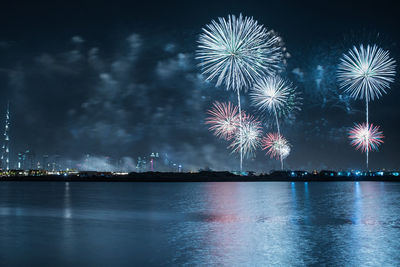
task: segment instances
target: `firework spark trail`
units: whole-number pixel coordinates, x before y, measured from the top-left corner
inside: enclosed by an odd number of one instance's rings
[[[276,110],[276,107],[274,107],[274,111],[276,122],[278,134],[280,137],[281,133],[280,135],[280,130],[278,118]],[[281,170],[283,170],[283,160],[282,153],[279,154],[279,158],[281,165]]]
[[[280,129],[278,115],[283,116],[287,114],[296,109],[300,109],[299,107],[300,103],[298,101],[299,97],[296,93],[292,83],[278,76],[270,76],[266,78],[259,79],[253,88],[250,94],[252,104],[261,110],[268,111],[275,117],[278,134],[280,137]],[[280,157],[281,165],[281,169],[283,169],[283,157]]]
[[[261,143],[262,148],[263,150],[267,150],[267,155],[270,155],[271,158],[275,158],[279,159],[281,158],[285,158],[289,155],[290,151],[290,145],[286,139],[278,133],[268,133],[267,136],[263,137]]]
[[[349,54],[344,54],[340,61],[338,68],[337,74],[339,86],[354,99],[365,99],[366,107],[366,129],[369,124],[369,101],[373,100],[383,95],[390,86],[390,83],[394,82],[396,62],[389,56],[389,52],[377,47],[376,45],[370,46],[360,45],[359,49],[355,46],[347,52]],[[369,149],[366,150],[366,165],[368,170],[369,158]]]
[[[240,90],[247,90],[253,83],[257,79],[267,74],[271,74],[283,68],[284,54],[285,48],[283,47],[281,38],[272,31],[268,31],[265,27],[252,18],[248,17],[243,17],[240,13],[239,17],[230,14],[227,19],[219,17],[218,22],[214,20],[203,29],[203,33],[199,36],[198,47],[196,54],[196,59],[201,60],[199,65],[202,69],[202,72],[209,81],[216,79],[216,87],[224,84],[227,90],[233,89],[237,91],[239,117],[239,123],[242,127],[242,122],[240,96]],[[240,149],[240,170],[242,170],[243,153],[243,149]]]
[[[207,111],[208,116],[204,123],[210,125],[209,130],[213,132],[218,137],[229,141],[237,130],[239,126],[239,120],[240,120],[238,111],[238,107],[229,102],[227,103],[222,103],[215,101],[211,109]]]
[[[251,115],[243,114],[242,117],[242,126],[238,130],[235,135],[231,144],[228,148],[231,148],[233,152],[240,152],[241,149],[244,156],[248,157],[252,155],[257,149],[260,145],[261,138],[262,132],[261,122],[259,121]]]
[[[349,139],[351,140],[351,144],[357,149],[355,150],[360,150],[367,153],[370,151],[378,150],[380,144],[384,143],[382,139],[384,138],[383,132],[380,130],[379,126],[375,126],[372,124],[361,123],[363,124],[357,124],[352,128],[350,129],[349,134]]]

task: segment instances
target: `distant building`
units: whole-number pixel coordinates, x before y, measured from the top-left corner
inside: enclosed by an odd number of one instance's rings
[[[52,166],[51,167],[52,171],[60,171],[62,168],[60,162],[60,160],[61,156],[59,155],[55,155],[53,158]]]
[[[24,167],[23,163],[24,157],[24,153],[20,152],[19,154],[18,152],[18,156],[17,169],[19,170],[23,170],[23,165]]]
[[[30,150],[26,150],[23,156],[23,169],[25,170],[29,170],[36,169],[37,167],[35,163],[36,163],[36,156],[34,152]]]
[[[150,156],[150,171],[155,171],[156,167],[156,160],[157,162],[159,158],[159,154],[157,151],[156,153],[152,152]]]
[[[137,173],[138,172],[142,172],[147,171],[147,164],[146,159],[147,158],[143,157],[144,158],[138,157],[136,168]]]
[[[49,155],[43,155],[42,160],[42,169],[45,170],[50,170],[49,161]]]
[[[18,157],[17,168],[19,170],[25,170],[36,169],[37,167],[37,163],[35,159],[35,153],[28,149],[24,152],[22,152],[18,153]]]

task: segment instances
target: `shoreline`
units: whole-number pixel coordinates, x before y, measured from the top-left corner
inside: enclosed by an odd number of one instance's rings
[[[150,173],[132,173],[125,175],[53,175],[31,176],[6,176],[0,177],[0,182],[9,182],[13,181],[20,182],[90,182],[174,182],[336,182],[355,182],[359,181],[390,182],[400,182],[400,177],[391,175],[371,176],[373,175],[358,176],[354,175],[346,176],[337,176],[315,175],[311,174],[298,176],[287,175],[277,175],[269,174],[243,176],[233,174],[228,172],[206,173]]]

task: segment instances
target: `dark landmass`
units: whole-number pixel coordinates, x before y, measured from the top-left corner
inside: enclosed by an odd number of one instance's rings
[[[304,171],[278,171],[267,174],[256,175],[250,172],[245,172],[238,174],[227,172],[200,171],[195,173],[155,172],[149,172],[122,174],[107,172],[82,172],[71,174],[67,173],[63,173],[56,175],[22,175],[6,176],[0,177],[0,181],[49,181],[72,182],[78,181],[83,182],[267,182],[276,181],[297,182],[316,181],[320,182],[329,181],[383,181],[400,182],[399,172],[395,171],[389,172],[377,171],[379,172],[345,172],[323,171],[312,173]]]

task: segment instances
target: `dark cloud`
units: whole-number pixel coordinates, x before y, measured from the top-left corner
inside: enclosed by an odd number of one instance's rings
[[[85,41],[81,36],[75,35],[77,36],[73,36],[71,39],[71,42],[75,44],[81,44],[85,42]]]

